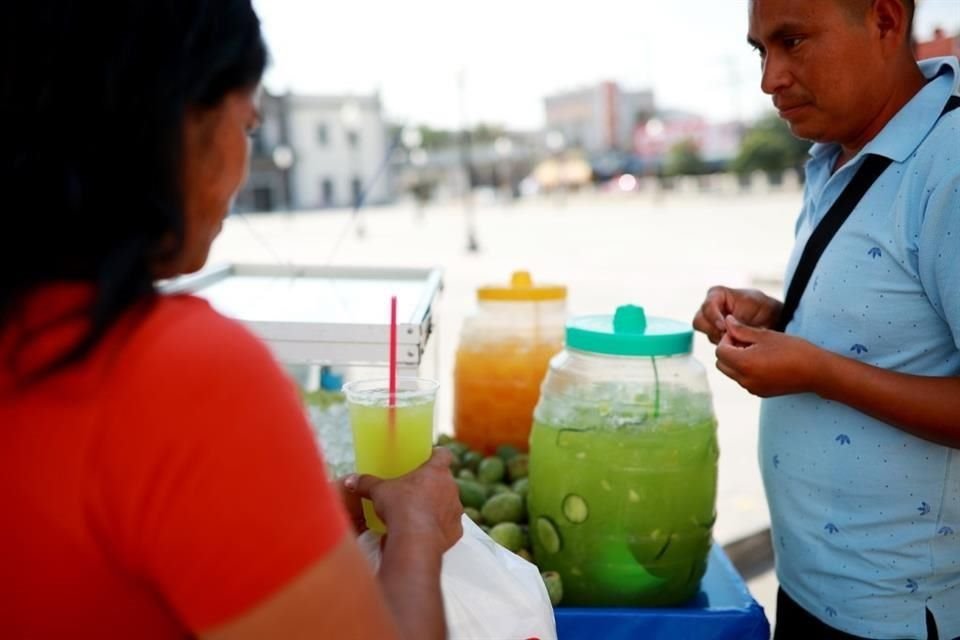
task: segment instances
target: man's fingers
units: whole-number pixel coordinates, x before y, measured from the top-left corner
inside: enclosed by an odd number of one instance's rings
[[[693,324],[694,328],[707,336],[711,343],[716,345],[726,330],[726,327],[720,305],[710,297],[708,297],[696,314]]]
[[[693,328],[698,331],[706,335],[712,343],[716,344],[719,334],[714,325],[707,320],[702,310],[699,310],[695,316],[693,322]]]
[[[694,329],[703,333],[715,344],[725,329],[718,326],[716,319],[710,319],[706,310],[706,304],[697,313],[694,318],[693,325]]]
[[[726,306],[725,301],[726,299],[725,294],[710,294],[701,309],[705,320],[712,326],[715,331],[722,332],[726,330],[725,316]]]
[[[743,324],[732,315],[728,315],[726,319],[728,332],[737,343],[749,345],[758,341],[760,334],[762,330],[751,327]]]
[[[728,377],[738,382],[740,381],[740,374],[738,370],[722,361],[719,358],[716,362],[716,368]]]
[[[747,355],[743,344],[739,344],[732,332],[727,332],[723,337],[718,344],[715,353],[717,360],[719,369],[729,376],[730,374],[719,366],[721,364],[728,369],[739,372],[741,360]]]
[[[719,331],[726,331],[726,325],[725,318],[728,313],[732,312],[735,304],[735,296],[732,290],[727,287],[721,286],[714,286],[708,292],[706,306],[709,306],[709,310],[708,319],[716,326]]]

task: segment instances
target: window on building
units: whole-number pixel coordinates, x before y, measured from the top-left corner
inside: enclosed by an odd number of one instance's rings
[[[355,176],[351,181],[352,200],[354,207],[359,206],[363,191],[361,178]]]
[[[347,135],[348,143],[351,148],[357,148],[359,144],[359,134],[355,131],[349,131]]]
[[[323,178],[321,182],[321,207],[329,207],[335,205],[334,196],[334,188],[333,181],[329,178]]]
[[[262,156],[267,154],[266,144],[262,127],[258,127],[251,135],[251,153],[255,156]]]
[[[273,191],[268,187],[255,187],[253,190],[254,210],[262,212],[272,211],[274,209],[273,196]]]
[[[326,146],[328,143],[328,133],[327,124],[322,123],[317,126],[316,133],[317,137],[317,141],[320,146]]]

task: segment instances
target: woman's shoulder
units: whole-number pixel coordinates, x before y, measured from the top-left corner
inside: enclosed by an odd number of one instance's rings
[[[130,350],[130,360],[142,364],[150,363],[159,365],[188,364],[192,368],[208,365],[218,367],[231,364],[241,364],[249,360],[274,362],[266,345],[242,324],[219,313],[206,300],[190,295],[161,295],[154,301],[128,338],[126,348]]]
[[[137,318],[115,361],[101,408],[103,418],[97,440],[95,493],[102,502],[96,526],[107,531],[125,566],[135,566],[192,628],[210,628],[243,613],[270,596],[330,551],[349,530],[341,504],[328,485],[323,463],[295,388],[264,344],[241,324],[223,316],[202,299],[188,296],[157,297]]]
[[[223,439],[257,441],[269,433],[271,437],[293,439],[305,447],[313,443],[296,386],[264,344],[243,325],[218,313],[204,300],[190,296],[160,296],[144,309],[112,353],[103,382],[102,409],[113,438],[126,451],[132,441],[146,443],[143,454],[147,459],[166,446],[171,450],[201,450],[211,447],[223,449]],[[139,427],[134,431],[127,428],[131,416],[135,416]]]
[[[110,386],[126,397],[138,398],[151,397],[160,391],[170,399],[191,399],[201,390],[208,393],[220,390],[224,394],[256,393],[261,398],[289,401],[293,385],[264,343],[242,324],[219,313],[205,300],[190,295],[158,296],[131,325],[128,331],[120,331],[118,347],[112,354],[109,377]]]
[[[175,339],[180,342],[206,341],[220,336],[217,342],[230,340],[245,343],[254,338],[240,323],[223,315],[214,309],[207,300],[188,294],[177,294],[173,295],[159,295],[150,308],[145,319],[145,330],[154,333],[157,338]]]

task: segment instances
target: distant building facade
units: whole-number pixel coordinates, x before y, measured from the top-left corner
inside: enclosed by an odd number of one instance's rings
[[[293,176],[296,209],[353,206],[364,189],[368,189],[385,158],[389,144],[379,96],[306,96],[292,95],[288,97],[291,139],[295,161]],[[389,201],[391,197],[389,176],[381,176],[366,195],[365,204],[377,204]]]
[[[692,141],[702,160],[709,166],[720,166],[735,157],[742,141],[744,130],[742,125],[736,122],[720,123],[711,123],[700,115],[677,112],[662,113],[656,117],[637,125],[634,132],[634,154],[642,160],[645,167],[653,170],[662,166],[672,148],[685,141]]]
[[[547,96],[544,100],[546,126],[548,131],[562,133],[564,145],[571,148],[579,148],[591,155],[613,150],[628,151],[633,147],[633,134],[636,124],[649,118],[655,111],[653,92],[648,90],[631,92],[622,90],[616,82],[607,81],[593,86]]]
[[[353,206],[364,193],[364,204],[382,204],[393,199],[389,167],[383,165],[390,144],[379,95],[355,96],[313,96],[293,94],[273,95],[265,92],[261,97],[260,105],[263,121],[252,141],[250,176],[236,203],[238,211],[268,211],[276,209],[309,209]],[[382,166],[385,173],[377,175]]]
[[[247,182],[237,196],[234,208],[238,211],[271,211],[279,209],[292,209],[294,196],[291,182],[292,152],[289,141],[289,127],[285,96],[276,96],[265,91],[260,95],[259,106],[262,120],[259,127],[251,136],[251,151],[250,170]]]
[[[541,148],[542,136],[540,132],[505,132],[493,142],[473,142],[467,150],[455,144],[441,148],[423,149],[406,149],[393,155],[391,160],[394,189],[398,196],[402,193],[415,194],[418,187],[426,189],[422,194],[427,199],[444,199],[462,196],[466,188],[493,188],[511,196],[519,195],[520,182],[531,173],[538,158],[544,154]]]
[[[960,57],[960,32],[950,37],[942,28],[938,28],[934,31],[932,39],[925,41],[918,41],[915,45],[915,56],[919,60],[936,57],[951,56],[955,56]]]

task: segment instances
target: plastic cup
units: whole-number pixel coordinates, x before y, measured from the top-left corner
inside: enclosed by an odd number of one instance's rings
[[[356,458],[357,473],[373,475],[382,478],[394,478],[414,470],[430,458],[433,443],[434,403],[439,384],[432,380],[409,377],[397,378],[394,405],[390,404],[389,379],[363,380],[347,383],[343,388],[348,404]],[[363,508],[367,527],[383,534],[387,528],[376,514],[371,501],[363,499]]]

